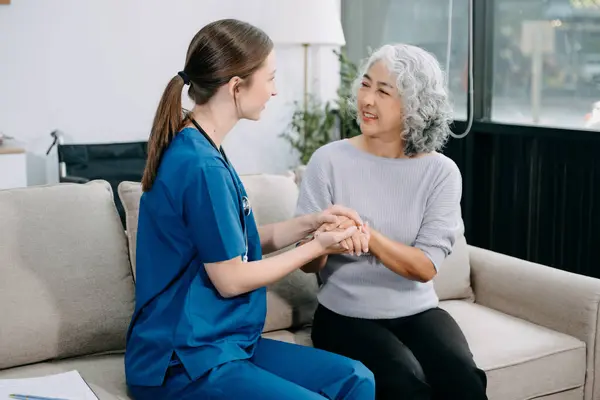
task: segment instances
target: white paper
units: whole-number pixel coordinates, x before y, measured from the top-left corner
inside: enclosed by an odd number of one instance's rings
[[[48,397],[56,399],[77,400],[99,400],[94,394],[78,372],[74,370],[68,372],[40,377],[15,379],[0,379],[0,400],[8,400],[10,394],[32,395],[33,396]]]

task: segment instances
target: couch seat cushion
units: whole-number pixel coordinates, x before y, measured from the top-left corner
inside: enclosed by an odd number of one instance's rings
[[[90,356],[36,364],[4,370],[0,370],[0,379],[23,378],[37,377],[75,370],[79,371],[81,375],[100,400],[126,400],[130,399],[127,394],[124,371],[124,362],[122,353],[112,355]]]
[[[575,338],[528,322],[476,304],[463,301],[454,300],[441,302],[439,306],[451,314],[460,326],[468,341],[475,360],[478,366],[487,372],[488,382],[488,395],[491,400],[527,399],[542,395],[555,393],[582,386],[585,378],[586,350],[583,342]]]

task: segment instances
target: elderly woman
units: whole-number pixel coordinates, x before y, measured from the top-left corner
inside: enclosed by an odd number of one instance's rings
[[[323,281],[318,296],[319,305],[314,318],[312,338],[316,347],[362,361],[375,375],[377,399],[486,399],[486,374],[476,366],[464,336],[454,319],[441,308],[432,281],[463,228],[460,205],[462,186],[460,171],[452,160],[437,152],[448,138],[451,113],[444,76],[436,59],[425,50],[409,45],[384,45],[372,54],[358,78],[355,89],[358,120],[362,134],[356,137],[331,143],[315,152],[307,167],[302,183],[297,213],[304,214],[320,211],[336,203],[356,209],[369,226],[346,241],[350,251],[319,258],[303,267],[304,272],[317,272]],[[353,222],[347,221],[338,230]]]

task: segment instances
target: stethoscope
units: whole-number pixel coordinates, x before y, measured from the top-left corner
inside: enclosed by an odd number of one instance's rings
[[[242,256],[242,262],[248,262],[248,238],[246,224],[246,217],[250,215],[251,209],[250,203],[248,197],[243,194],[236,178],[231,171],[231,165],[222,147],[217,147],[215,143],[199,124],[191,116],[187,116],[196,128],[221,155],[226,163],[232,179],[237,191],[240,209],[241,210],[240,219],[242,226],[245,244],[245,252]]]

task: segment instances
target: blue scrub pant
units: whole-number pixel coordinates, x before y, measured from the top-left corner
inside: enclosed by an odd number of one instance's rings
[[[343,400],[375,400],[375,386],[373,374],[360,362],[318,349],[267,339],[260,339],[252,359],[229,362],[213,369],[209,373],[194,381],[190,380],[182,365],[171,367],[162,387],[150,387],[130,386],[130,394],[137,400],[155,399],[208,400],[318,400],[328,399]]]
[[[175,399],[182,400],[270,400],[295,399],[318,400],[328,399],[335,400],[375,400],[375,382],[372,372],[361,363],[345,357],[314,348],[267,339],[260,339],[256,347],[253,357],[247,360],[232,361],[214,368],[205,375],[194,381],[190,379],[182,365],[170,367],[164,383],[160,387],[130,386],[129,391],[133,398],[137,400]]]

